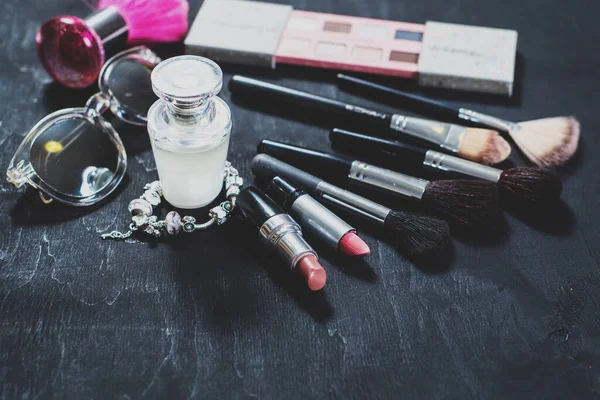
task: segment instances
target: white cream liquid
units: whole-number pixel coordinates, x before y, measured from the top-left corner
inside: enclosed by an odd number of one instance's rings
[[[178,208],[189,209],[204,207],[213,201],[221,191],[223,184],[224,167],[226,160],[230,137],[228,134],[225,139],[215,147],[210,148],[188,149],[184,151],[173,152],[161,147],[159,143],[152,142],[154,156],[164,196],[169,203]]]

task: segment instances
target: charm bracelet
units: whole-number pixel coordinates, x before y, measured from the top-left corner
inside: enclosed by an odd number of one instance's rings
[[[155,181],[144,186],[144,192],[141,197],[133,200],[129,203],[128,209],[132,216],[132,221],[127,232],[114,231],[101,235],[102,239],[126,240],[138,231],[144,232],[158,238],[164,234],[175,235],[182,231],[188,233],[198,230],[204,230],[214,225],[221,225],[227,221],[236,204],[236,199],[240,192],[240,188],[243,184],[243,179],[239,175],[238,170],[227,161],[225,165],[224,180],[226,195],[226,200],[208,211],[209,220],[198,225],[195,218],[190,216],[181,217],[176,211],[171,211],[166,215],[165,220],[159,220],[157,216],[153,215],[154,208],[160,204],[163,196],[162,189],[159,181]]]

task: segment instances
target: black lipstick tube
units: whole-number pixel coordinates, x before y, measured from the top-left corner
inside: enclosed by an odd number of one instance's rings
[[[294,270],[299,261],[307,255],[311,255],[318,259],[317,254],[303,238],[301,227],[273,201],[257,188],[252,185],[242,191],[238,197],[236,205],[241,212],[244,218],[258,229],[261,239],[266,246],[276,252],[281,259],[285,261],[291,270]]]

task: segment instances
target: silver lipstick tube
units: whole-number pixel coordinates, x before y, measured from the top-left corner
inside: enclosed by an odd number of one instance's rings
[[[461,119],[482,125],[502,131],[507,132],[516,130],[520,128],[519,124],[488,115],[477,112],[470,109],[460,108],[458,117]]]
[[[297,198],[291,206],[290,213],[305,231],[309,232],[324,243],[333,250],[337,250],[339,241],[349,232],[355,231],[355,229],[314,199],[309,194],[304,194]]]
[[[390,128],[394,131],[396,131],[424,140],[434,143],[452,152],[457,153],[461,143],[461,135],[465,132],[467,128],[463,126],[425,119],[410,117],[395,114],[392,115]]]
[[[331,206],[342,211],[356,215],[369,222],[381,227],[384,225],[385,220],[390,213],[391,209],[351,192],[330,184],[322,180],[316,187],[316,191],[320,199]]]
[[[288,264],[291,270],[295,269],[296,265],[300,259],[309,254],[318,259],[317,254],[303,238],[300,226],[287,214],[278,214],[268,219],[260,228],[260,235],[268,247],[273,248],[278,255]]]
[[[350,169],[348,177],[353,181],[364,185],[378,188],[387,191],[402,195],[410,198],[421,199],[429,181],[413,177],[389,170],[381,168],[359,161],[354,161]]]
[[[426,152],[426,154],[423,163],[424,166],[430,169],[457,173],[494,182],[498,182],[503,172],[502,170],[459,158],[431,150]]]

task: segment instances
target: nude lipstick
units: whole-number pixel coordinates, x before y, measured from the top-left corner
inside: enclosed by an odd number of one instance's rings
[[[364,256],[370,254],[370,250],[367,244],[356,234],[356,230],[335,214],[326,208],[308,194],[301,188],[290,181],[280,177],[274,177],[265,188],[265,194],[273,200],[294,218],[301,226],[305,230],[324,243],[330,248],[347,256]]]
[[[309,288],[314,291],[322,289],[326,282],[326,273],[318,260],[317,254],[303,238],[300,226],[273,201],[257,188],[252,186],[243,190],[237,198],[237,207],[246,221],[255,226],[259,233],[261,240],[265,246],[275,252],[288,266],[293,271],[299,271],[306,281]]]

